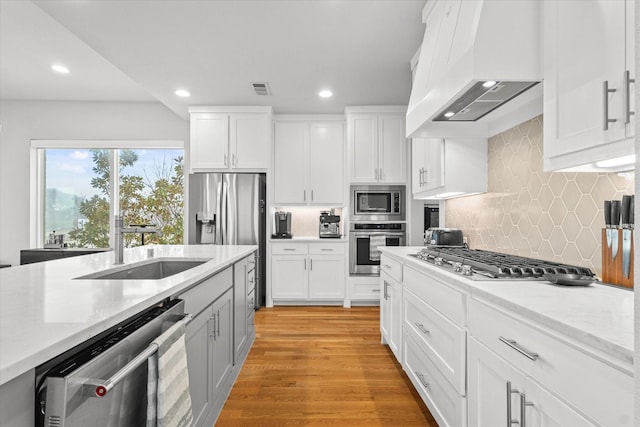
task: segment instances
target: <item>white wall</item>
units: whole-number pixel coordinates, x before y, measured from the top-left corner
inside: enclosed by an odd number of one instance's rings
[[[181,140],[187,143],[189,139],[189,123],[159,103],[78,102],[48,102],[2,101],[0,105],[0,231],[0,264],[19,265],[19,250],[30,248],[29,235],[30,140],[35,139],[70,140],[88,139],[101,140]]]

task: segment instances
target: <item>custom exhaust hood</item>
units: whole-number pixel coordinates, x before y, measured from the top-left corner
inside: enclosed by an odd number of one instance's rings
[[[523,114],[536,115],[542,112],[541,88],[529,90],[542,80],[541,22],[542,4],[539,0],[473,0],[428,0],[423,12],[423,20],[426,26],[424,39],[414,71],[413,85],[407,115],[407,136],[411,137],[432,135],[443,129],[470,129],[478,136],[488,136],[489,126],[494,119],[508,120],[512,111],[517,124],[523,121]]]

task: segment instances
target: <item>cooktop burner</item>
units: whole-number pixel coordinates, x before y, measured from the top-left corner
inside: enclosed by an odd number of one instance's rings
[[[443,246],[439,247],[428,247],[413,255],[420,260],[451,269],[455,272],[476,280],[509,279],[547,280],[552,275],[567,277],[596,278],[594,273],[588,268],[517,256],[483,250]]]

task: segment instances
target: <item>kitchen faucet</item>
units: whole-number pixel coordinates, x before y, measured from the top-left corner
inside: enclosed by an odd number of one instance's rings
[[[115,260],[115,264],[123,264],[123,247],[124,249],[123,235],[126,233],[140,233],[144,235],[146,233],[152,233],[158,236],[162,236],[162,231],[156,228],[142,227],[124,227],[123,219],[121,215],[115,215],[115,245],[114,249],[116,258]]]

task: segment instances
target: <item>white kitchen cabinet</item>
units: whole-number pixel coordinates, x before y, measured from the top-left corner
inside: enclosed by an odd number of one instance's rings
[[[225,171],[254,171],[266,170],[269,165],[269,152],[271,107],[193,107],[189,109],[191,137],[189,155],[190,172]]]
[[[274,197],[276,205],[344,205],[344,129],[342,121],[328,121],[285,120],[274,122]]]
[[[345,296],[346,274],[345,243],[282,243],[278,242],[271,245],[271,297],[275,302],[292,301],[318,302],[343,300]]]
[[[431,198],[444,199],[469,194],[487,192],[488,178],[487,140],[482,138],[461,139],[453,138],[413,138],[412,143],[412,192],[415,199],[424,199]]]
[[[468,397],[469,427],[492,427],[502,425],[510,418],[514,424],[545,427],[560,426],[583,427],[594,427],[598,424],[592,422],[572,408],[566,403],[546,390],[471,337],[469,341],[469,393]]]
[[[399,361],[403,361],[402,354],[402,285],[396,281],[389,275],[383,271],[380,275],[381,290],[380,293],[380,308],[381,336],[383,344],[387,344]]]
[[[254,310],[255,301],[253,300],[255,275],[255,255],[253,254],[234,264],[233,278],[234,282],[234,364],[238,362],[247,349],[246,348],[253,335],[253,326],[251,322],[251,315]]]
[[[630,114],[634,109],[635,84],[625,78],[627,70],[631,79],[635,79],[634,28],[634,2],[630,0],[611,1],[603,0],[590,0],[577,2],[570,0],[545,1],[544,11],[544,170],[556,170],[582,166],[583,170],[588,170],[597,161],[633,154],[634,116]],[[605,82],[610,91],[605,93]]]
[[[347,107],[347,119],[350,171],[350,183],[389,183],[404,184],[406,180],[406,172],[407,146],[405,136],[404,109],[391,108],[386,111],[375,112],[375,107],[367,108]]]

